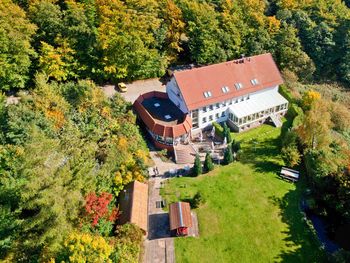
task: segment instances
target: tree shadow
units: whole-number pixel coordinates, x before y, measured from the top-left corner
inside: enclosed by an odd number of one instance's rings
[[[170,235],[169,214],[167,213],[162,213],[158,214],[153,214],[149,215],[149,224],[148,239],[150,240],[163,238],[170,237]]]
[[[300,205],[300,201],[304,186],[304,182],[301,181],[296,184],[296,189],[288,192],[281,198],[274,196],[269,197],[269,201],[280,208],[280,216],[282,217],[282,221],[288,225],[288,230],[283,233],[287,236],[284,240],[288,246],[290,245],[291,249],[284,249],[280,254],[275,257],[275,261],[280,262],[290,263],[303,262],[314,263],[326,262],[324,249],[322,249],[315,233],[314,234],[308,225],[307,226],[306,216],[302,211]]]
[[[267,139],[263,141],[259,141],[255,145],[254,142],[249,142],[245,148],[240,161],[245,164],[253,164],[255,171],[263,173],[270,172],[275,173],[279,173],[281,166],[281,164],[278,158],[280,154],[279,144],[280,140],[279,138],[270,138],[272,139]]]

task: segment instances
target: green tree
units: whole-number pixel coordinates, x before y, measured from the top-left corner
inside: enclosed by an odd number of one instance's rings
[[[46,0],[41,1],[31,1],[28,11],[28,15],[32,22],[37,25],[38,29],[35,35],[35,45],[34,45],[37,49],[41,46],[40,42],[43,41],[51,45],[55,45],[55,40],[59,35],[61,36],[64,29],[64,25],[62,22],[63,18],[63,14],[59,5],[55,4],[54,1]]]
[[[215,10],[212,5],[202,2],[183,0],[179,6],[182,10],[183,16],[187,23],[186,34],[188,38],[188,42],[187,44],[190,51],[191,59],[196,62],[201,64],[219,62],[223,61],[227,59],[227,55],[222,45],[220,40],[222,33],[219,25],[218,14]]]
[[[32,37],[35,32],[36,28],[27,18],[25,12],[20,7],[16,5],[10,0],[4,0],[0,2],[0,90],[7,90],[15,88],[24,88],[26,83],[29,78],[29,69],[31,65],[31,58],[35,56],[35,52],[31,46]]]
[[[197,154],[195,158],[193,167],[192,168],[192,174],[193,176],[197,176],[201,174],[202,174],[202,165],[199,155]]]
[[[302,51],[302,46],[298,37],[297,36],[297,30],[293,27],[284,23],[283,24],[282,28],[276,36],[276,40],[278,48],[276,49],[275,54],[276,57],[281,69],[287,69],[297,74],[302,80],[306,80],[311,78],[314,71],[315,71],[315,67],[312,61],[306,53]]]
[[[41,46],[39,59],[39,69],[48,76],[58,81],[62,81],[75,76],[74,70],[75,64],[73,54],[74,56],[74,50],[72,50],[66,40],[57,40],[62,43],[56,48],[44,42],[41,42]]]
[[[230,144],[233,140],[231,134],[230,128],[227,126],[226,121],[223,125],[223,132],[224,138],[226,138],[228,144]]]
[[[213,170],[214,169],[214,165],[212,159],[212,158],[209,152],[207,152],[205,157],[204,166],[204,170],[208,172]]]
[[[233,161],[233,156],[232,152],[231,147],[227,147],[225,150],[224,155],[224,164],[227,164],[225,165],[232,163]]]
[[[114,80],[121,79],[131,79],[153,77],[161,75],[165,73],[166,59],[155,47],[157,44],[153,34],[160,26],[160,19],[153,15],[158,4],[153,0],[147,0],[139,1],[137,5],[132,1],[123,2],[119,0],[108,1],[96,0],[98,8],[98,15],[100,23],[98,29],[98,43],[103,53],[100,61],[107,78]]]

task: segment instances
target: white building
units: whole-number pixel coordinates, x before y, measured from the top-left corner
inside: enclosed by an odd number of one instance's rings
[[[212,122],[220,122],[227,121],[230,126],[235,130],[239,132],[259,125],[268,120],[272,121],[277,127],[281,125],[280,117],[286,113],[288,106],[288,101],[278,93],[278,86],[284,82],[277,67],[270,53],[236,60],[193,69],[175,72],[173,76],[167,85],[167,93],[170,100],[185,114],[190,114],[192,121],[192,131],[206,128],[212,125]]]
[[[288,101],[278,93],[278,89],[283,80],[271,54],[264,54],[242,59],[181,71],[175,71],[166,88],[166,93],[152,91],[141,95],[134,103],[134,107],[139,119],[143,124],[158,148],[173,150],[173,146],[182,141],[187,141],[191,134],[211,126],[213,122],[227,122],[231,128],[239,132],[258,126],[266,121],[270,121],[277,126],[281,125],[280,117],[287,113]]]

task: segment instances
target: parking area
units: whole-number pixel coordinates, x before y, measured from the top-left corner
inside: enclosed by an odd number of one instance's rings
[[[166,88],[165,84],[161,82],[159,78],[154,78],[152,79],[140,80],[129,83],[126,83],[127,88],[127,92],[123,93],[119,93],[124,97],[125,100],[130,102],[133,103],[137,98],[140,94],[146,93],[152,91],[157,91],[166,92]],[[116,89],[114,85],[105,85],[101,87],[107,97],[112,97],[117,92],[119,92],[117,88]]]

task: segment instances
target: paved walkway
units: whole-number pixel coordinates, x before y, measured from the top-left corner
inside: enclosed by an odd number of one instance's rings
[[[175,262],[174,239],[170,237],[169,224],[169,218],[168,213],[164,211],[160,205],[162,198],[160,195],[161,184],[168,179],[163,175],[171,169],[178,169],[183,168],[187,165],[193,166],[190,164],[181,164],[181,165],[171,162],[163,162],[160,158],[156,156],[156,152],[151,149],[150,154],[155,164],[154,166],[158,168],[159,174],[158,176],[154,177],[153,167],[148,170],[151,177],[149,180],[149,203],[148,207],[149,221],[149,229],[148,238],[145,242],[145,252],[143,256],[143,263],[171,263]]]

